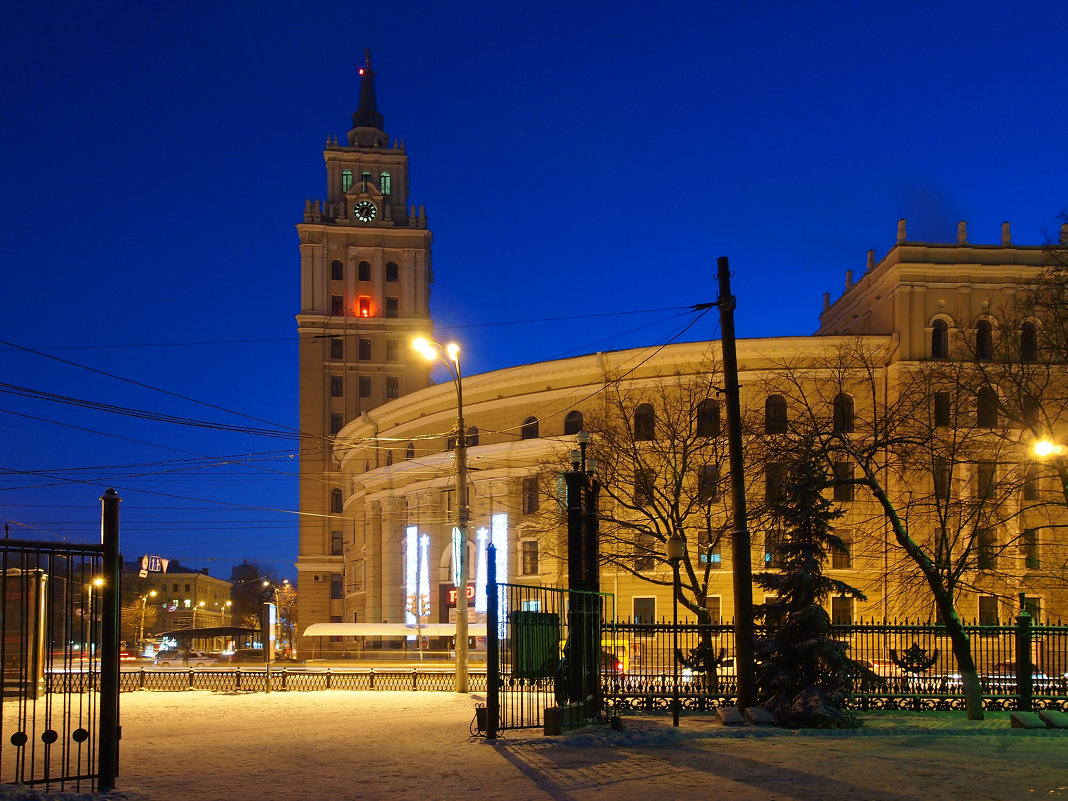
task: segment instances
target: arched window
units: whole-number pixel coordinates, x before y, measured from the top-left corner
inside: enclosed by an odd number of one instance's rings
[[[391,195],[391,177],[389,172],[384,171],[380,173],[380,187],[382,195]]]
[[[1021,360],[1025,362],[1032,362],[1036,361],[1038,354],[1037,330],[1034,324],[1030,322],[1024,322],[1021,328],[1020,343],[1020,350]]]
[[[980,320],[976,323],[975,342],[975,358],[986,360],[993,358],[993,349],[992,328],[990,322],[986,320]]]
[[[539,425],[536,417],[528,417],[523,422],[521,430],[521,439],[533,439],[539,437]]]
[[[344,275],[343,268],[343,262],[340,260],[333,260],[331,264],[331,280],[343,280]]]
[[[979,390],[977,394],[976,415],[976,426],[980,428],[992,428],[996,427],[998,418],[998,400],[996,391],[992,387],[986,386]]]
[[[949,358],[949,337],[948,326],[945,320],[938,319],[934,321],[932,326],[931,351],[931,357],[939,359]]]
[[[371,281],[371,266],[369,262],[365,261],[361,261],[358,265],[358,281]]]
[[[385,273],[387,282],[397,282],[399,279],[399,269],[397,263],[390,261],[386,263]]]
[[[409,443],[406,449],[406,454],[405,458],[408,460],[414,458],[415,452],[414,445],[413,443]]]
[[[342,173],[342,190],[347,191],[351,188],[353,180],[353,173],[349,170],[344,170]]]
[[[583,429],[583,417],[580,411],[574,410],[567,413],[564,420],[564,435],[572,435],[576,434]]]
[[[833,429],[834,433],[850,433],[854,431],[854,403],[852,397],[846,394],[842,393],[835,396],[833,403]]]
[[[654,439],[655,414],[652,405],[644,402],[635,408],[633,420],[633,435],[635,441],[650,441]]]
[[[765,434],[783,434],[787,432],[787,404],[785,398],[780,395],[769,395],[765,402]]]
[[[341,513],[343,510],[343,501],[341,489],[336,488],[331,491],[331,504],[330,502],[331,513]]]
[[[697,436],[712,437],[719,436],[720,432],[720,406],[718,401],[707,399],[699,404],[697,412]]]
[[[477,427],[472,426],[467,428],[466,442],[466,446],[469,447],[477,446],[479,443],[479,433]]]

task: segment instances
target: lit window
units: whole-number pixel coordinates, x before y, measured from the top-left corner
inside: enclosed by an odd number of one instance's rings
[[[367,192],[368,188],[368,182],[370,181],[371,175],[369,171],[365,170],[361,172],[361,191]]]
[[[531,540],[526,540],[521,543],[521,570],[524,575],[535,575],[539,573],[539,546],[537,541]]]
[[[782,532],[778,530],[772,529],[765,532],[764,555],[764,562],[766,567],[773,568],[781,568],[783,564],[783,559],[780,546],[784,540],[784,536]]]
[[[342,190],[347,191],[351,188],[353,181],[353,173],[349,170],[344,170],[342,173]]]
[[[364,318],[368,318],[372,316],[371,298],[367,296],[359,296],[357,309],[358,311],[358,316]]]
[[[386,282],[395,282],[399,281],[399,270],[398,265],[394,262],[391,261],[386,263]]]
[[[381,193],[384,195],[391,195],[391,177],[389,172],[384,171],[380,173],[380,181]]]

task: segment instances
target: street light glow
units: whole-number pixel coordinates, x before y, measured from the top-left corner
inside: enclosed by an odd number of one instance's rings
[[[1038,457],[1043,458],[1053,455],[1061,454],[1063,447],[1047,440],[1043,439],[1035,444],[1033,450]]]

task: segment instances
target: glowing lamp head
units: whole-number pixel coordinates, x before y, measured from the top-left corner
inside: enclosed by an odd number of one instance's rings
[[[1059,454],[1062,450],[1061,446],[1046,440],[1041,440],[1034,445],[1034,452],[1038,457],[1043,458],[1053,455]]]
[[[446,352],[451,360],[455,362],[457,361],[459,350],[458,344],[454,343],[450,343],[445,347]]]
[[[425,359],[429,361],[434,359],[436,354],[428,340],[422,337],[417,337],[412,343],[414,349]]]
[[[100,577],[95,577],[92,581],[93,586],[98,587],[102,587],[104,584],[104,579]]]
[[[359,68],[358,73],[361,77],[362,76],[365,74],[365,69],[363,68]]]

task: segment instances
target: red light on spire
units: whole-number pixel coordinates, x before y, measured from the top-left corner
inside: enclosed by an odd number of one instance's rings
[[[365,70],[364,68],[360,68],[358,71],[359,76],[363,76],[365,72]]]

